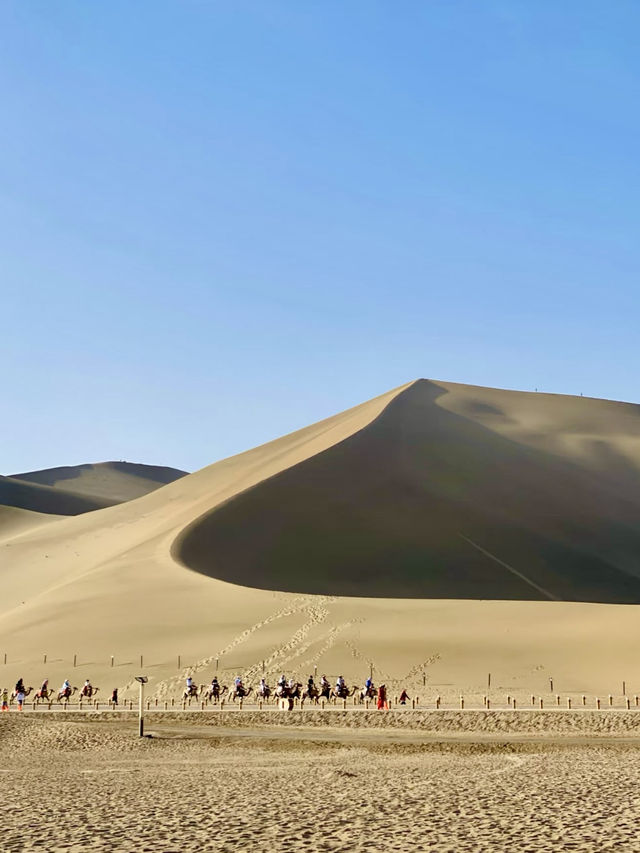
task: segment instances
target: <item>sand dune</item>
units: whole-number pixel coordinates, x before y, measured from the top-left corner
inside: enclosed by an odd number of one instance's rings
[[[118,502],[112,499],[95,497],[67,490],[63,491],[48,485],[43,485],[0,475],[0,505],[8,506],[39,513],[48,513],[58,515],[77,515],[110,506]]]
[[[0,611],[8,651],[7,677],[65,677],[77,652],[79,671],[108,687],[130,683],[142,653],[153,691],[171,691],[190,669],[200,681],[210,676],[216,660],[225,677],[242,670],[249,679],[283,670],[306,675],[312,665],[356,679],[374,665],[377,678],[474,686],[491,670],[499,682],[536,690],[552,672],[562,690],[604,689],[625,678],[633,691],[634,649],[640,637],[636,606],[595,602],[638,602],[638,480],[640,468],[638,407],[605,401],[510,392],[423,381],[405,386],[320,423],[187,476],[132,501],[31,529],[0,534]]]
[[[558,396],[540,396],[446,386],[422,380],[399,394],[373,422],[351,437],[244,492],[197,521],[180,536],[173,551],[187,566],[236,583],[304,593],[431,598],[527,599],[639,603],[640,594],[640,410],[636,407]],[[575,435],[586,436],[597,450],[591,455],[569,440]],[[439,399],[453,397],[452,409],[444,408]],[[634,452],[624,457],[619,444]]]
[[[61,516],[45,513],[41,513],[15,507],[11,506],[4,506],[0,505],[0,539],[7,538],[24,532],[33,528],[63,518]]]
[[[112,461],[101,463],[59,467],[10,475],[12,479],[52,487],[59,491],[91,499],[96,501],[96,508],[136,498],[185,476],[186,472],[173,468],[123,462]],[[78,514],[64,512],[61,514]]]

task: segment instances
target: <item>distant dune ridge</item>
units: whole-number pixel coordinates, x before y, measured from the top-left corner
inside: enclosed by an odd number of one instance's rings
[[[31,516],[0,514],[0,613],[11,659],[37,662],[45,649],[58,650],[47,674],[63,676],[75,650],[109,681],[132,675],[139,653],[154,660],[153,680],[166,688],[185,675],[174,668],[178,651],[199,679],[210,675],[211,661],[220,658],[221,673],[272,671],[303,671],[313,664],[349,678],[372,664],[387,678],[428,670],[447,681],[465,684],[487,670],[526,680],[553,667],[555,676],[579,687],[629,675],[640,634],[636,606],[640,599],[640,408],[634,405],[586,398],[505,391],[421,379],[299,431],[171,482],[133,500],[79,515],[31,525]],[[83,471],[74,479],[44,472],[49,480],[28,486],[60,491],[60,480],[76,488],[95,479],[95,471]],[[126,667],[118,674],[105,667],[111,653]]]
[[[166,467],[113,461],[101,463],[59,467],[0,477],[0,503],[39,512],[66,515],[75,515],[134,499],[186,475],[184,471]]]

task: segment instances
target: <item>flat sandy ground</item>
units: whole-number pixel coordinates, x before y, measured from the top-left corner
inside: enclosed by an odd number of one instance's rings
[[[233,851],[247,847],[254,850],[395,851],[640,851],[640,769],[640,738],[631,737],[626,743],[597,738],[572,743],[553,733],[533,741],[495,739],[481,743],[469,732],[454,743],[410,732],[405,743],[395,732],[359,732],[351,741],[344,730],[291,730],[286,727],[238,730],[160,722],[150,728],[157,736],[139,740],[133,720],[74,721],[13,714],[0,718],[0,823],[4,850]]]

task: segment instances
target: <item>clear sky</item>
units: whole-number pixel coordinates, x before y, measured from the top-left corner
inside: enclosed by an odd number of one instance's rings
[[[640,3],[579,0],[452,0],[409,2],[146,0],[0,0],[0,472],[10,472],[115,458],[196,469],[324,417],[418,377],[640,401],[638,370],[640,295]]]

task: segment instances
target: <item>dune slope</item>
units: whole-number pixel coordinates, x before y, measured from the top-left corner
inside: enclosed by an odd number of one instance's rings
[[[175,468],[114,461],[101,463],[59,467],[10,475],[12,479],[54,487],[59,490],[102,500],[112,503],[134,499],[185,476],[187,472]]]
[[[0,475],[0,505],[8,506],[39,513],[44,513],[58,515],[77,515],[110,506],[117,502],[116,500],[91,496],[68,490],[63,491],[47,485],[43,485]]]
[[[161,695],[180,687],[187,671],[203,681],[215,671],[225,680],[242,671],[248,680],[285,671],[306,678],[311,668],[360,680],[373,664],[377,678],[419,684],[476,685],[492,671],[495,683],[537,690],[551,672],[563,688],[610,690],[625,677],[629,691],[640,691],[632,679],[640,633],[637,605],[592,603],[588,601],[636,601],[637,484],[640,467],[638,407],[604,401],[509,392],[427,381],[404,386],[317,424],[208,467],[129,502],[35,526],[0,528],[0,621],[6,658],[5,681],[90,677],[104,689],[134,687],[142,653],[151,689]],[[570,597],[575,586],[584,602],[549,600]]]
[[[396,597],[561,600],[640,603],[640,475],[629,466],[595,471],[592,458],[521,443],[462,413],[443,408],[438,401],[449,394],[465,396],[462,387],[451,391],[424,379],[399,394],[373,422],[351,437],[244,492],[191,525],[178,539],[173,552],[188,566],[220,578],[262,588],[331,595]],[[564,435],[580,416],[589,422],[589,408],[599,408],[601,402],[540,395],[536,401],[556,434]],[[609,403],[609,417],[597,427],[600,455],[612,458],[617,434],[640,436],[640,417],[636,408]],[[517,407],[519,395],[503,391],[503,409],[478,399],[470,412],[514,422],[503,410]]]

